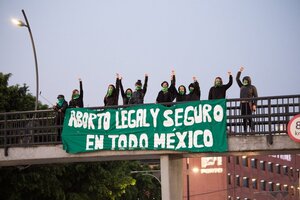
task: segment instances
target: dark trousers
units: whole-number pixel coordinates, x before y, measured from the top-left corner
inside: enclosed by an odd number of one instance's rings
[[[60,127],[57,127],[57,141],[61,141],[61,133],[62,129],[61,125],[62,127],[64,120],[64,113],[58,112],[56,118],[56,125]]]
[[[252,115],[252,111],[250,107],[250,104],[247,102],[243,103],[241,103],[241,114],[244,115]],[[247,126],[248,124],[250,128],[253,132],[254,130],[254,125],[251,117],[247,118],[244,118],[243,120],[243,124],[244,132],[247,132]]]

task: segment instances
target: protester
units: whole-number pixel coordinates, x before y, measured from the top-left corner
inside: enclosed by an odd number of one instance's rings
[[[122,77],[120,77],[120,85],[121,93],[123,101],[123,105],[125,105],[129,104],[129,100],[131,99],[132,95],[133,92],[131,88],[127,88],[125,92],[124,91],[122,83]]]
[[[240,81],[240,76],[244,69],[242,66],[237,74],[236,79],[237,83],[240,88],[240,98],[253,98],[258,97],[257,90],[255,86],[251,84],[251,79],[249,76],[245,76],[242,80],[243,82]],[[257,102],[258,101],[249,99],[250,100],[242,100],[241,103],[241,114],[244,115],[251,115],[253,114],[251,113],[256,111],[256,106]],[[254,124],[251,117],[248,118],[244,118],[243,120],[243,124],[244,132],[247,132],[247,122],[249,122],[248,124],[250,128],[251,132],[255,130]]]
[[[223,82],[221,77],[216,77],[214,82],[214,86],[210,88],[208,99],[210,100],[217,99],[222,99],[226,98],[226,91],[231,87],[233,80],[233,78],[231,72],[228,72],[229,78],[229,82],[225,85],[223,85]]]
[[[160,90],[156,99],[156,103],[164,103],[171,102],[175,99],[176,95],[175,81],[175,72],[174,69],[171,73],[171,84],[169,88],[169,83],[167,81],[163,81],[161,84],[162,87],[161,92]]]
[[[80,108],[84,107],[83,98],[83,92],[82,81],[79,77],[80,93],[77,88],[73,90],[71,99],[69,103],[69,107],[72,108]]]
[[[104,105],[107,106],[111,106],[118,105],[119,94],[119,90],[120,84],[119,74],[117,72],[116,77],[116,83],[115,85],[111,84],[108,87],[107,92],[104,98]]]
[[[199,84],[196,78],[197,77],[193,77],[193,83],[190,84],[188,88],[189,89],[189,93],[187,97],[187,100],[190,101],[195,101],[200,100],[201,93]]]
[[[186,87],[184,85],[180,85],[178,88],[178,91],[176,91],[176,102],[180,102],[187,101],[188,95],[186,93]]]
[[[144,99],[147,89],[148,78],[148,74],[145,74],[145,76],[144,85],[142,89],[142,84],[141,80],[138,80],[135,84],[135,90],[132,95],[130,99],[129,100],[129,104],[142,104],[144,103]]]
[[[68,108],[68,104],[66,100],[65,99],[64,95],[60,94],[57,98],[58,100],[56,104],[53,108],[56,112],[56,125],[59,126],[63,125],[65,113],[67,108]],[[57,140],[60,141],[61,141],[61,129],[62,128],[58,127],[58,133]]]

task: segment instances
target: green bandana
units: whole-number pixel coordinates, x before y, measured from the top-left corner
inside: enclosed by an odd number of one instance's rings
[[[60,98],[60,100],[59,98],[57,103],[59,107],[63,107],[62,106],[64,102],[64,99]]]
[[[180,96],[181,95],[184,95],[184,91],[179,91]]]
[[[194,90],[194,88],[190,87],[192,88],[189,88],[190,93],[192,93]]]
[[[247,86],[248,84],[248,80],[244,80],[243,83],[244,86]]]
[[[141,90],[142,88],[142,86],[138,85],[136,86],[136,90]]]
[[[126,93],[127,98],[131,98],[132,94],[133,93]]]
[[[72,99],[78,99],[80,96],[80,94],[74,94],[72,97]]]
[[[221,81],[220,80],[216,80],[215,83],[215,87],[220,87],[221,85]]]
[[[111,88],[109,88],[107,92],[107,96],[111,96],[113,92],[113,89]]]
[[[168,87],[162,87],[162,89],[163,93],[169,92],[168,91]]]

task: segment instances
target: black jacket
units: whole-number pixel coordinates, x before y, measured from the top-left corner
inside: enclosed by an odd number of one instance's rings
[[[68,104],[67,101],[64,100],[63,104],[60,107],[57,103],[55,107],[54,105],[54,110],[57,111],[56,116],[56,124],[58,125],[62,125],[63,123],[66,110],[68,108]],[[61,110],[61,112],[58,111]]]
[[[108,94],[105,95],[104,100],[104,104],[105,106],[109,106],[118,105],[119,93],[120,81],[117,77],[116,82],[116,86],[112,85],[109,85],[113,87],[113,91],[111,95],[109,96],[106,95]]]
[[[83,92],[82,81],[80,81],[80,95],[78,99],[71,99],[69,103],[69,107],[71,108],[75,108],[77,107],[81,108],[84,107],[83,98]]]
[[[251,78],[249,76],[245,76],[243,79],[243,81],[246,80],[248,81],[248,85],[246,86],[244,86],[242,82],[240,80],[241,73],[240,70],[237,74],[236,79],[238,86],[239,84],[240,90],[240,98],[253,98],[258,97],[257,90],[255,86],[251,84]],[[256,105],[256,100],[253,100],[251,103],[255,105]]]
[[[210,88],[208,99],[210,100],[217,99],[222,99],[226,98],[226,94],[227,88],[228,90],[231,86],[233,81],[233,78],[231,74],[229,77],[229,82],[225,85],[224,86],[221,78],[217,77],[220,79],[221,79],[221,86],[214,86]]]
[[[143,89],[134,91],[131,98],[130,97],[129,104],[142,104],[144,103],[144,99],[147,89],[148,76],[145,76],[144,85],[143,84]]]
[[[200,88],[198,81],[194,81],[196,82],[190,84],[189,87],[190,89],[190,87],[194,87],[194,91],[188,94],[187,97],[187,101],[195,101],[200,100],[201,93]]]
[[[163,91],[159,91],[158,95],[156,99],[156,102],[159,103],[172,102],[176,97],[175,79],[175,75],[173,75],[173,78],[172,78],[170,87],[169,87],[167,92],[165,94]],[[164,82],[161,84],[162,85]]]

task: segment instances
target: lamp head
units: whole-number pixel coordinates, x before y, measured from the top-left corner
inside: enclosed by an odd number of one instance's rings
[[[27,27],[27,25],[22,21],[18,19],[13,18],[12,20],[11,18],[12,23],[18,26],[22,27],[23,26]]]

